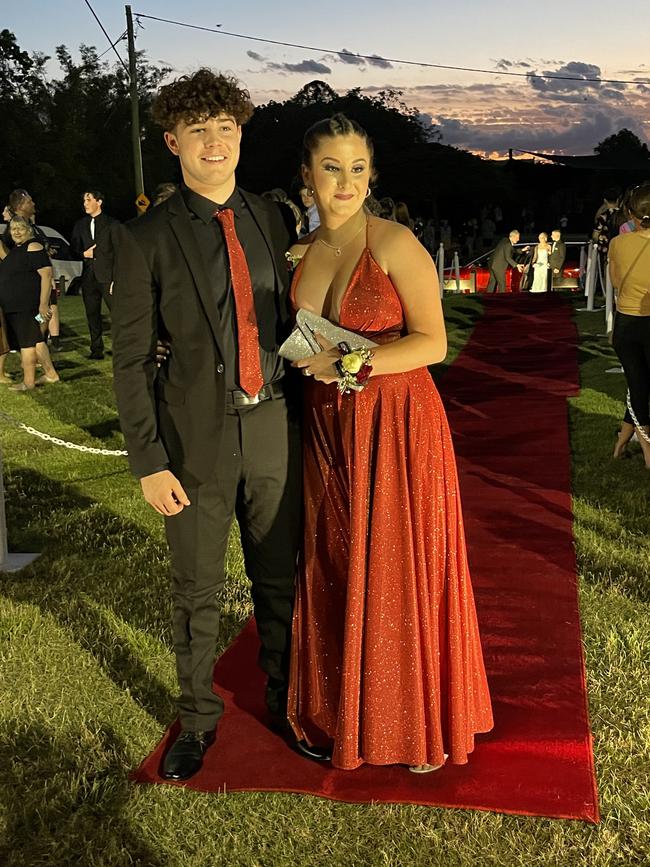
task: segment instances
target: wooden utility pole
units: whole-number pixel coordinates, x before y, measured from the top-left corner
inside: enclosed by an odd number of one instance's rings
[[[132,139],[136,204],[139,210],[146,210],[147,201],[143,208],[138,204],[144,196],[144,188],[140,133],[139,102],[138,98],[136,56],[132,12],[130,4],[125,6],[127,25],[128,49],[129,59],[130,87]]]

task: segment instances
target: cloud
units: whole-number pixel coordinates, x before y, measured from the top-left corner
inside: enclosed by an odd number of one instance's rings
[[[325,59],[329,62],[340,63],[357,66],[362,70],[367,66],[385,69],[393,69],[393,64],[380,56],[376,54],[365,56],[355,53],[344,47],[339,54],[328,54]]]
[[[331,60],[337,60],[343,63],[352,65],[365,66],[365,59],[343,47],[342,53],[331,56]]]
[[[443,143],[462,147],[474,151],[506,153],[509,148],[538,152],[567,153],[590,153],[598,142],[623,128],[629,128],[645,140],[641,122],[637,118],[624,114],[611,114],[599,109],[591,109],[569,126],[565,123],[525,124],[499,126],[471,124],[451,117],[439,116],[433,119],[441,131]]]
[[[600,87],[601,70],[599,66],[576,61],[571,61],[554,70],[546,70],[541,74],[534,72],[529,73],[528,81],[532,87],[542,93],[564,93],[577,91],[586,88],[596,88]],[[566,76],[573,80],[566,80],[561,77]],[[599,79],[591,82],[587,79]]]
[[[368,56],[367,61],[369,65],[380,68],[385,69],[393,68],[393,64],[378,55],[375,54]]]
[[[532,61],[522,60],[514,61],[504,58],[497,60],[492,59],[496,69],[502,71],[513,71],[520,68],[525,69],[530,69],[533,65]]]
[[[317,61],[311,60],[304,60],[298,63],[270,63],[269,66],[272,69],[295,73],[324,74],[331,74],[332,69],[326,65]]]
[[[264,64],[263,72],[271,71],[283,73],[295,73],[324,75],[332,73],[332,68],[318,61],[312,60],[304,60],[297,63],[280,63],[272,61],[256,52],[249,50],[246,55],[253,60]]]

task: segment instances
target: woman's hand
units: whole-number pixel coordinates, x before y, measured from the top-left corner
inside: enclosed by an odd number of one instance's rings
[[[334,365],[339,359],[341,354],[338,348],[325,339],[322,335],[316,333],[315,337],[321,347],[321,352],[307,358],[293,362],[293,366],[300,369],[305,376],[313,376],[315,380],[327,384],[331,384],[338,381],[338,372]]]
[[[51,313],[49,305],[39,305],[39,313],[42,319],[43,323],[47,323],[51,317]]]

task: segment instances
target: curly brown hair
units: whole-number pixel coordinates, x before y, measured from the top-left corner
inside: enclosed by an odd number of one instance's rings
[[[244,89],[234,77],[216,73],[207,68],[202,68],[190,75],[184,75],[167,85],[161,87],[153,102],[152,109],[153,120],[165,130],[171,132],[180,120],[187,124],[196,123],[223,114],[233,117],[240,127],[252,117],[254,108],[248,90]]]

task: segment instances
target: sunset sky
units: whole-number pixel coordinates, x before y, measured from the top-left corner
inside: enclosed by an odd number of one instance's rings
[[[299,49],[188,29],[142,18],[136,41],[152,61],[165,62],[180,74],[203,64],[233,73],[248,86],[256,103],[287,98],[312,79],[321,79],[340,92],[358,86],[368,95],[387,88],[403,90],[403,99],[440,128],[443,142],[486,154],[503,154],[509,148],[586,155],[602,138],[627,126],[646,142],[650,136],[650,64],[648,54],[648,3],[633,0],[620,4],[581,0],[539,4],[469,0],[454,3],[327,0],[286,4],[277,0],[244,0],[218,3],[207,0],[132,0],[133,11],[259,38],[312,46],[318,50]],[[25,0],[4,7],[0,26],[14,32],[22,49],[53,55],[55,46],[62,43],[75,53],[80,43],[95,45],[100,53],[109,45],[84,0],[60,0],[50,3]],[[632,84],[591,83],[466,72],[406,65],[405,60],[506,72],[538,73],[630,80]],[[113,40],[125,30],[124,4],[115,0],[89,0]],[[374,56],[374,60],[336,56],[332,50]],[[116,46],[126,61],[126,43]],[[116,58],[110,51],[104,59]]]

